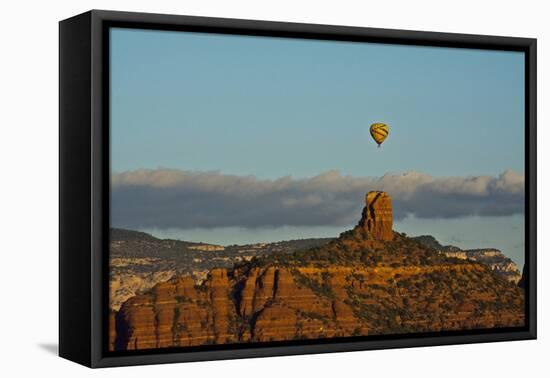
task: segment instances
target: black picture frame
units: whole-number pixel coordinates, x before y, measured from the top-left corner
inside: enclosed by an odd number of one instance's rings
[[[227,359],[441,345],[535,339],[537,326],[536,305],[536,39],[351,27],[153,14],[93,10],[59,22],[59,45],[59,139],[60,172],[59,179],[59,352],[60,356],[90,367],[97,367]],[[325,341],[275,342],[271,343],[188,348],[184,351],[174,348],[125,354],[107,351],[108,275],[109,216],[109,77],[108,60],[109,48],[108,29],[113,26],[148,29],[185,31],[346,41],[355,41],[427,46],[520,51],[525,53],[525,228],[526,268],[525,272],[526,326],[521,328],[418,334],[399,336],[344,338]]]

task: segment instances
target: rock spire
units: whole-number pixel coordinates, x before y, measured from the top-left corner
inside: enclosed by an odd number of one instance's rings
[[[392,222],[392,205],[390,195],[385,192],[377,191],[371,191],[366,194],[365,201],[365,205],[359,225],[366,232],[374,238],[378,240],[388,241],[393,239]]]

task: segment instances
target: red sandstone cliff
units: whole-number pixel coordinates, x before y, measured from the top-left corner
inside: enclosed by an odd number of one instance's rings
[[[202,284],[196,285],[190,276],[176,277],[126,301],[114,317],[115,331],[111,333],[111,348],[118,350],[143,349],[211,344],[274,341],[368,335],[518,326],[524,325],[523,290],[492,274],[486,266],[474,262],[449,258],[417,242],[391,230],[391,199],[386,193],[374,192],[366,195],[366,205],[359,225],[325,246],[289,253],[277,253],[237,265],[232,269],[213,269]]]

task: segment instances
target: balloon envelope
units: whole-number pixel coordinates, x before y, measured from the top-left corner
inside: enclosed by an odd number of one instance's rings
[[[381,123],[373,123],[370,128],[370,133],[372,137],[378,145],[379,147],[382,143],[387,137],[389,133],[389,127],[387,124]]]

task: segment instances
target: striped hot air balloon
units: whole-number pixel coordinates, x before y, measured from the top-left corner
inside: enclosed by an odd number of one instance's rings
[[[387,137],[389,133],[389,127],[387,124],[381,123],[373,123],[370,127],[370,133],[372,137],[378,145],[379,148],[381,144],[382,144]]]

